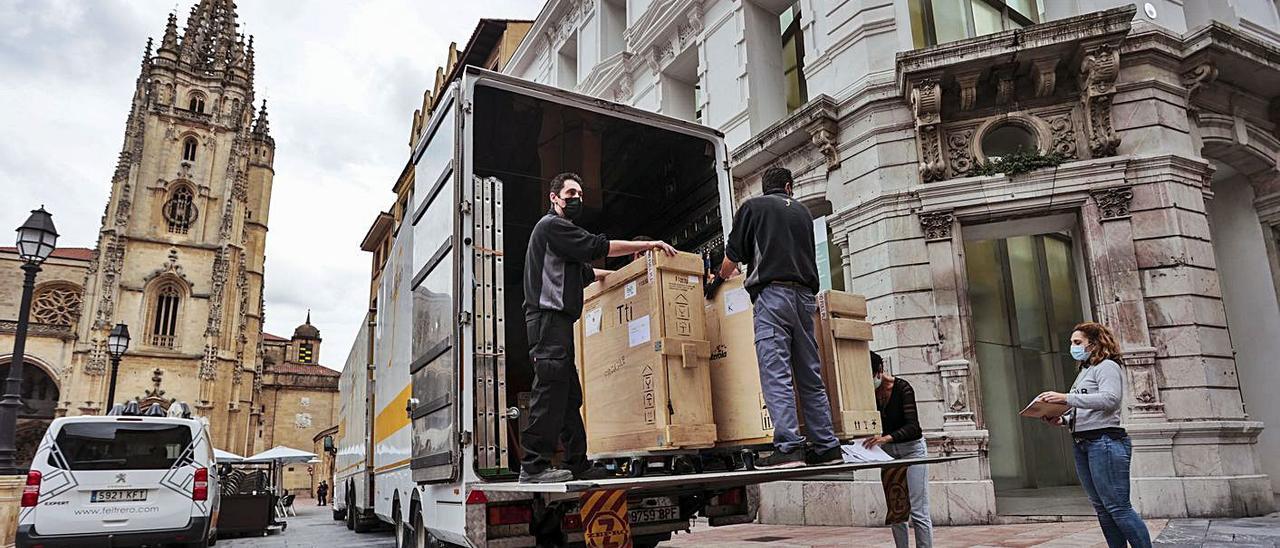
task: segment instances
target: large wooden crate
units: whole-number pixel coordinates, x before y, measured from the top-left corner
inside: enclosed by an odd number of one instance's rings
[[[706,335],[705,308],[701,278],[704,269],[700,255],[682,253],[673,257],[650,253],[586,289],[582,319],[577,323],[584,402],[584,418],[588,439],[588,455],[593,458],[672,450],[713,447],[716,437],[708,363],[710,350]]]
[[[773,425],[764,403],[754,345],[753,312],[741,278],[726,280],[707,306],[708,337],[712,350],[711,363],[712,397],[718,435],[717,446],[743,446],[773,443]],[[871,338],[871,327],[865,320],[866,308],[865,299],[860,296],[837,291],[825,291],[817,297],[819,305],[815,320],[815,331],[822,363],[822,374],[830,401],[835,435],[843,441],[880,433],[880,417],[876,407],[871,379],[868,342]]]

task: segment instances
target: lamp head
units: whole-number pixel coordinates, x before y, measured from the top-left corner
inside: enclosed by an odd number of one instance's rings
[[[17,230],[17,250],[21,259],[30,264],[41,264],[50,256],[54,249],[58,235],[50,214],[42,207],[32,211],[28,219]]]
[[[112,330],[109,335],[107,344],[109,353],[115,358],[119,358],[127,351],[130,341],[130,337],[127,325],[119,322]]]

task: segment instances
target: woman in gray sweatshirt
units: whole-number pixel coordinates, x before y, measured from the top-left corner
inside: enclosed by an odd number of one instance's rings
[[[1132,445],[1126,431],[1120,427],[1123,390],[1123,375],[1118,361],[1121,353],[1115,338],[1105,326],[1091,321],[1077,325],[1071,336],[1071,354],[1080,364],[1080,371],[1069,393],[1044,392],[1037,398],[1043,402],[1067,404],[1070,408],[1063,416],[1045,418],[1048,423],[1069,427],[1073,437],[1075,462],[1080,481],[1097,515],[1109,548],[1148,548],[1152,545],[1148,529],[1130,503],[1130,468]]]

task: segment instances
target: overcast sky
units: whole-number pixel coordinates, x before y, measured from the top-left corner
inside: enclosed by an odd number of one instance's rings
[[[377,213],[392,204],[391,189],[406,160],[410,120],[452,41],[463,47],[480,17],[534,19],[542,0],[377,0],[373,1],[237,0],[241,30],[255,36],[257,97],[268,97],[271,128],[277,147],[266,269],[266,331],[288,337],[310,309],[323,338],[321,363],[340,370],[366,308],[370,258],[357,246]],[[5,245],[31,209],[43,205],[52,213],[61,236],[59,247],[94,247],[146,38],[159,42],[174,0],[0,0],[0,205],[0,245]],[[177,2],[180,32],[193,0]]]

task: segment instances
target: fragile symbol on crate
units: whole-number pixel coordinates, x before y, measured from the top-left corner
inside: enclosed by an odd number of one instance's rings
[[[643,401],[643,407],[645,411],[645,420],[646,424],[654,424],[656,420],[656,405],[655,396],[653,388],[653,370],[650,365],[646,365],[642,371],[642,381],[643,391],[642,395]]]
[[[679,336],[692,336],[692,325],[691,321],[687,320],[676,320],[676,334]]]
[[[686,296],[682,293],[677,296],[675,300],[675,315],[677,319],[687,321],[691,319],[690,312],[690,308]]]

